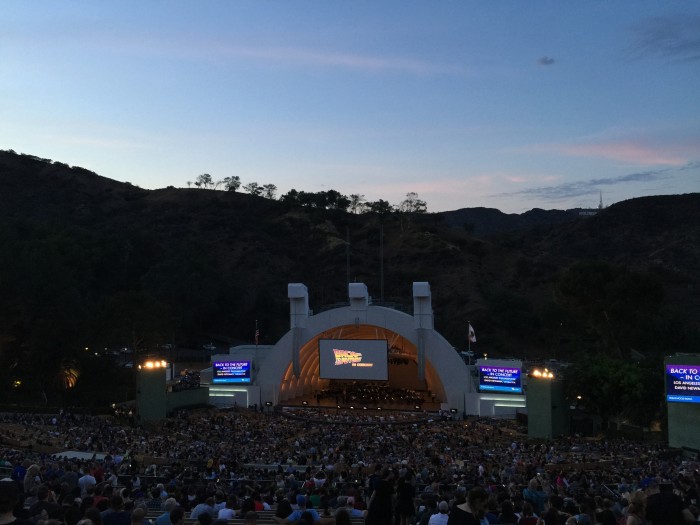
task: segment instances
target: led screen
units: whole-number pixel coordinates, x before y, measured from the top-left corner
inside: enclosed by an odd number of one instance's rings
[[[673,402],[700,403],[700,366],[696,365],[674,365],[666,365],[666,374],[667,402]]]
[[[251,361],[216,361],[212,363],[212,383],[251,383]]]
[[[386,340],[336,340],[320,339],[319,344],[319,374],[321,379],[349,379],[370,381],[375,380],[386,381],[388,377],[388,363],[387,359],[388,347]]]
[[[490,392],[514,393],[518,394],[522,393],[521,376],[521,372],[520,368],[514,368],[495,366],[485,366],[481,365],[479,368],[479,391]]]

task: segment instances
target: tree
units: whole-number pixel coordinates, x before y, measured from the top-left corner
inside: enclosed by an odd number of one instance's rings
[[[349,206],[351,213],[355,214],[360,213],[361,209],[362,209],[362,205],[365,201],[365,196],[360,194],[350,194],[350,202]]]
[[[380,199],[377,201],[367,203],[366,206],[367,211],[371,213],[375,213],[379,215],[386,215],[394,211],[394,207],[387,201]]]
[[[223,179],[224,187],[226,191],[236,192],[241,185],[240,176],[230,176],[232,177],[227,177]]]
[[[262,186],[262,195],[266,198],[271,199],[275,199],[277,189],[276,185],[272,184],[266,184]]]
[[[214,185],[212,177],[210,174],[205,173],[198,176],[195,181],[195,185],[202,188],[206,189]]]
[[[263,187],[262,187],[256,182],[250,182],[250,183],[243,185],[243,189],[247,192],[252,195],[259,196],[263,193]]]
[[[599,416],[603,419],[605,427],[612,417],[629,418],[640,424],[647,425],[657,414],[661,405],[661,393],[663,388],[659,379],[661,368],[660,362],[657,366],[645,366],[612,356],[607,352],[587,354],[577,363],[567,369],[566,374],[567,389],[569,398],[581,407],[585,407],[585,411]]]
[[[298,204],[299,202],[299,192],[295,189],[291,189],[285,194],[280,197],[280,199],[282,202]]]
[[[325,206],[327,209],[345,211],[347,210],[350,204],[350,199],[344,195],[335,190],[332,189],[325,192],[325,199],[326,201]]]
[[[399,204],[398,208],[400,212],[409,213],[427,213],[427,203],[424,201],[418,198],[418,194],[415,192],[410,192],[406,194],[406,198]]]

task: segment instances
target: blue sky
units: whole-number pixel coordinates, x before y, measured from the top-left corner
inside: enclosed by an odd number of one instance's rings
[[[146,188],[183,187],[203,172],[217,180],[237,174],[244,183],[276,184],[280,192],[334,190],[398,204],[408,192],[417,192],[432,212],[482,206],[518,213],[534,208],[596,207],[601,190],[606,204],[640,196],[700,192],[700,1],[480,1],[125,1],[43,1],[5,0],[0,3],[0,147],[89,168],[104,176]]]

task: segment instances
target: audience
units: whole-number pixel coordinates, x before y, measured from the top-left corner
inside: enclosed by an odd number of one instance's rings
[[[400,517],[405,525],[461,525],[474,517],[479,523],[555,525],[576,521],[577,525],[665,525],[693,523],[699,513],[697,505],[700,476],[697,458],[684,458],[660,445],[623,440],[588,440],[574,436],[543,442],[530,441],[516,421],[475,417],[462,421],[443,420],[427,413],[383,412],[319,409],[315,407],[280,413],[206,409],[183,411],[147,430],[114,418],[73,415],[0,414],[0,435],[23,436],[58,450],[88,451],[87,459],[65,458],[19,448],[0,448],[0,465],[14,481],[0,496],[1,525],[16,524],[51,525],[48,520],[60,520],[67,525],[143,525],[151,518],[158,525],[180,525],[185,518],[207,525],[215,519],[228,520],[250,518],[260,522],[260,513],[274,513],[280,522],[341,523],[361,521],[369,507],[368,523],[396,524]],[[294,510],[288,501],[298,502]]]

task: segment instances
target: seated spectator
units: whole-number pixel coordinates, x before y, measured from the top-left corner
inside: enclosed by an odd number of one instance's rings
[[[163,504],[164,508],[164,512],[156,518],[155,523],[157,525],[172,525],[170,521],[170,512],[178,506],[177,500],[174,498],[167,498]]]
[[[446,525],[448,520],[449,514],[449,504],[444,500],[438,504],[437,508],[438,512],[435,514],[431,515],[428,521],[428,525]]]
[[[234,497],[229,497],[226,502],[225,508],[219,509],[217,519],[229,520],[236,517],[236,512],[235,508],[236,500]]]
[[[307,509],[307,500],[305,495],[298,495],[296,500],[298,509],[293,511],[285,518],[281,518],[275,517],[275,520],[279,523],[295,523],[303,519],[307,519],[311,521],[311,525],[319,523],[322,523],[321,517],[315,509]],[[323,523],[330,523],[335,520],[333,518],[324,518]]]
[[[190,519],[197,519],[200,515],[205,513],[209,515],[213,519],[215,515],[214,505],[215,501],[213,497],[209,497],[202,503],[200,503],[193,508],[190,515]]]

